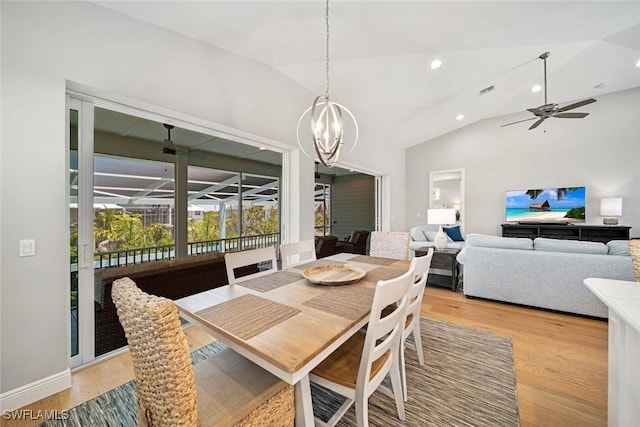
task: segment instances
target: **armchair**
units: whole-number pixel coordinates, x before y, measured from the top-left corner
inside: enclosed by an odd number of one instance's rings
[[[336,243],[338,239],[336,236],[329,235],[327,236],[315,236],[316,252],[316,258],[323,258],[332,255],[336,254]]]
[[[340,252],[343,252],[366,255],[367,242],[370,232],[366,230],[356,230],[352,232],[352,233],[348,241],[340,241],[336,244]]]

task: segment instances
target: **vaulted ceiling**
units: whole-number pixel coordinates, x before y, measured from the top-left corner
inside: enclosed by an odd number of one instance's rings
[[[640,86],[640,2],[636,1],[363,1],[331,0],[330,7],[330,90],[332,100],[351,108],[360,123],[402,147],[408,147],[487,118],[514,113],[509,119],[514,121],[531,117],[526,109],[544,104],[544,92],[532,93],[530,88],[543,81],[543,62],[537,57],[545,51],[551,52],[548,62],[548,101],[561,104]],[[110,9],[224,49],[273,67],[319,96],[325,89],[325,1],[226,1],[210,0],[197,2],[161,1],[94,2]],[[440,58],[443,66],[432,71],[430,62]],[[492,86],[492,90],[481,96],[480,91]],[[579,110],[589,113],[589,105]],[[465,119],[455,120],[462,113]]]

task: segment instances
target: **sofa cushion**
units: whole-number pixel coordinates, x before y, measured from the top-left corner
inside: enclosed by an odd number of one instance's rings
[[[424,233],[424,230],[420,227],[413,227],[410,231],[411,240],[416,241],[424,241],[428,240]]]
[[[465,240],[461,232],[460,226],[453,226],[451,227],[444,227],[444,232],[450,237],[452,241],[463,241]]]
[[[533,241],[528,238],[512,238],[495,236],[478,234],[468,234],[466,241],[466,246],[468,247],[472,246],[505,249],[512,249],[533,250]]]
[[[608,250],[608,254],[611,255],[630,256],[629,245],[629,241],[625,240],[612,240],[607,243]]]
[[[609,248],[604,243],[587,241],[567,240],[545,238],[539,237],[534,240],[534,246],[535,250],[554,252],[585,253],[583,254],[607,254]]]

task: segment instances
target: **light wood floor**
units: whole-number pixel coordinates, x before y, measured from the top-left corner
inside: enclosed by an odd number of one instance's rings
[[[452,292],[447,289],[427,287],[421,314],[431,318],[464,325],[510,337],[513,344],[518,398],[521,426],[569,427],[606,426],[607,409],[607,322],[554,313],[475,299],[467,299],[462,294]],[[72,373],[72,388],[23,408],[36,412],[68,409],[133,379],[131,360],[127,351],[119,355]],[[193,327],[186,330],[190,346],[194,350],[212,341],[211,337]],[[5,426],[30,426],[38,423],[34,421],[15,422],[2,419],[0,425]]]

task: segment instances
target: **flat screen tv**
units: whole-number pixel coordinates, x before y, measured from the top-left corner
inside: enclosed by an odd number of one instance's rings
[[[585,223],[586,188],[584,187],[553,188],[518,190],[511,190],[506,192],[506,222],[547,223],[557,223],[561,224],[572,223]]]

